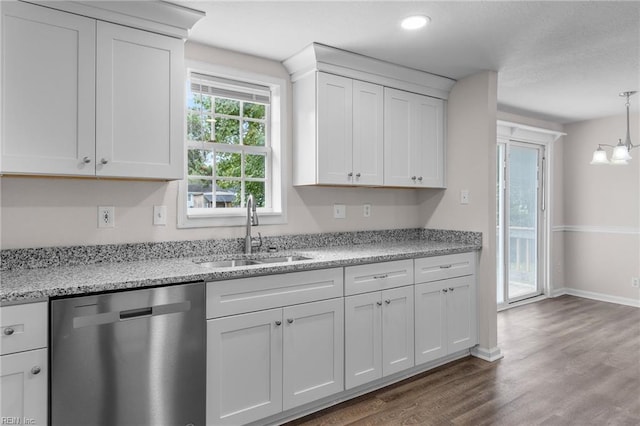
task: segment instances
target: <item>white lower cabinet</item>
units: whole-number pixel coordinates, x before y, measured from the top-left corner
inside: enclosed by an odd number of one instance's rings
[[[0,307],[0,355],[0,423],[5,424],[29,424],[41,426],[47,425],[48,405],[48,390],[47,321],[47,302]]]
[[[1,397],[0,417],[3,424],[29,424],[42,426],[47,424],[47,379],[48,375],[47,368],[47,349],[40,349],[0,356],[0,391]]]
[[[284,356],[283,371],[283,409],[286,410],[344,390],[343,369],[344,345],[344,315],[342,299],[333,299],[283,308],[283,315],[283,352]]]
[[[452,353],[472,347],[477,343],[475,275],[466,276],[419,284],[415,284],[415,357],[416,365],[434,360]]]
[[[345,297],[345,388],[349,389],[414,366],[414,301],[413,286],[406,286],[397,288]]]
[[[243,424],[280,412],[282,408],[282,309],[273,309],[267,311],[263,311],[209,320],[207,326],[207,424],[218,424],[222,425]]]
[[[342,298],[332,299],[208,320],[207,331],[207,425],[234,425],[245,424],[330,395],[343,390],[343,344],[344,340],[343,307]]]

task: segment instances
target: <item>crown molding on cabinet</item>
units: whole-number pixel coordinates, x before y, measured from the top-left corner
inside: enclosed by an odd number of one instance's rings
[[[421,94],[446,100],[450,90],[457,80],[398,65],[388,62],[351,52],[317,43],[312,43],[298,53],[283,61],[284,66],[290,74],[293,83],[311,72],[320,71],[384,86]]]
[[[25,0],[26,2],[76,14],[95,19],[132,27],[177,38],[186,39],[190,30],[196,22],[205,16],[205,12],[183,6],[166,1],[64,1],[37,1]]]

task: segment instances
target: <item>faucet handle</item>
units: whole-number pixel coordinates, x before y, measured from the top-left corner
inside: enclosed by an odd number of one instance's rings
[[[262,233],[258,232],[258,241],[254,241],[252,238],[251,244],[252,248],[258,248],[262,247],[263,242],[262,239],[261,234]]]

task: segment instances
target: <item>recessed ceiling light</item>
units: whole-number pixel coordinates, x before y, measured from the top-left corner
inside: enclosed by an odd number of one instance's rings
[[[401,25],[403,29],[409,30],[413,30],[421,28],[427,25],[431,21],[430,17],[423,15],[413,15],[415,16],[410,16],[402,20]]]

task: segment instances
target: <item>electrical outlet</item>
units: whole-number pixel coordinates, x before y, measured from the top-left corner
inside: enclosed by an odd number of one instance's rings
[[[640,288],[640,277],[632,277],[631,284],[632,287],[636,288]]]
[[[363,216],[365,217],[369,217],[371,216],[371,212],[372,206],[370,203],[365,203],[363,206]]]
[[[111,228],[115,227],[115,210],[113,206],[98,206],[98,228]]]
[[[164,205],[155,205],[153,208],[153,225],[157,226],[161,226],[166,225],[167,221],[167,207]]]
[[[345,219],[346,217],[346,206],[343,204],[334,204],[334,218],[337,219]]]

